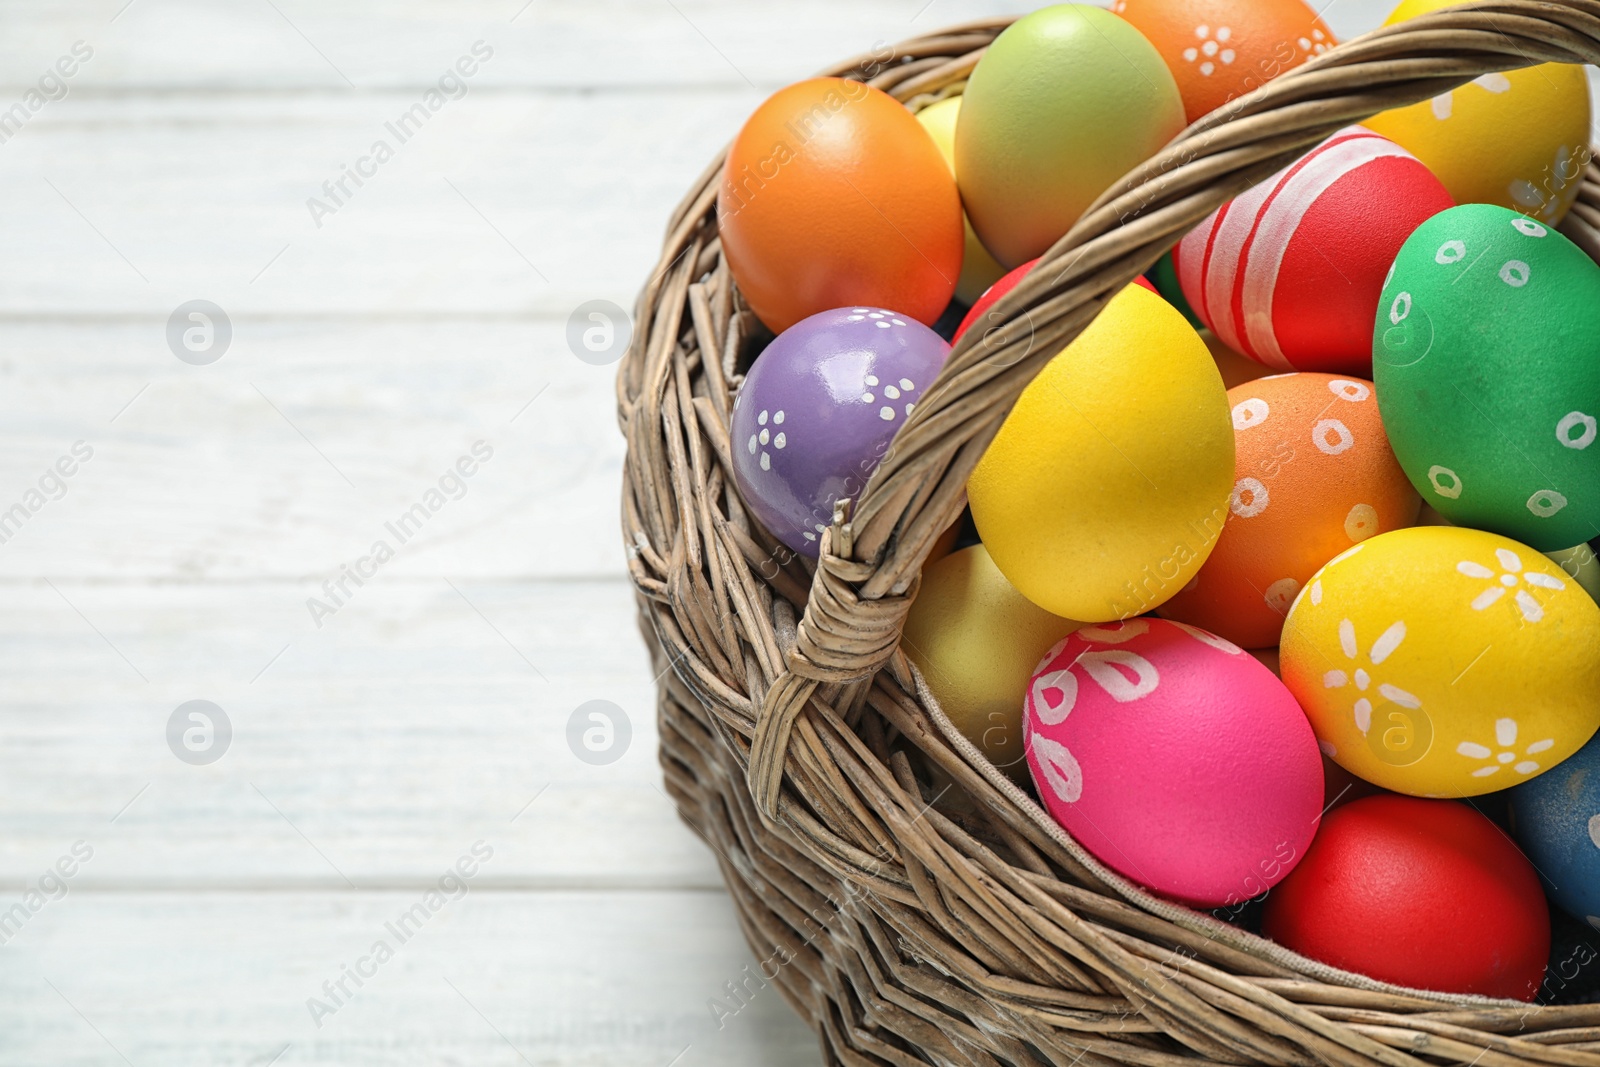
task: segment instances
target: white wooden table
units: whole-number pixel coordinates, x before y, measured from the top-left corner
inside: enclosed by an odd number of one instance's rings
[[[616,531],[621,452],[613,416],[612,371],[577,360],[564,339],[569,313],[591,298],[630,307],[672,204],[765,93],[841,57],[958,20],[1017,8],[995,0],[826,0],[801,6],[696,0],[5,0],[0,9],[0,401],[0,513],[23,503],[0,551],[0,1064],[341,1064],[806,1064],[820,1059],[811,1036],[771,991],[719,1028],[707,1003],[750,962],[707,850],[680,825],[658,785],[650,673],[638,639]],[[567,718],[588,700],[613,701],[631,720],[631,746],[609,765],[583,763],[567,744]],[[198,366],[176,359],[165,334],[174,308],[198,298],[224,309],[233,337],[221,359]],[[168,718],[196,698],[223,708],[233,735],[221,759],[191,766],[168,748]],[[386,531],[481,441],[494,453],[403,545]],[[476,64],[403,143],[387,129],[481,41]],[[382,538],[397,550],[327,615],[307,605]],[[1342,34],[1374,25],[1382,2],[1337,0],[1327,15]],[[433,902],[425,894],[473,848],[493,853]],[[80,441],[93,455],[59,483],[46,473]],[[359,164],[369,175],[334,201],[323,187]],[[360,164],[381,137],[394,156]]]

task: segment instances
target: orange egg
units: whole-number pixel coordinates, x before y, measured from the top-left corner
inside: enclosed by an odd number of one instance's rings
[[[1303,0],[1117,0],[1111,10],[1129,22],[1155,46],[1174,76],[1190,123],[1236,98],[1241,97],[1336,44],[1331,30]]]
[[[883,306],[932,325],[949,303],[961,271],[964,246],[963,212],[955,181],[934,140],[908,109],[880,90],[840,78],[815,78],[787,87],[766,100],[749,119],[730,148],[718,196],[718,217],[724,253],[734,278],[754,313],[776,333],[815,313],[848,305]]]
[[[1286,613],[1302,585],[1331,558],[1376,534],[1414,525],[1421,502],[1392,452],[1382,424],[1373,385],[1368,381],[1317,373],[1275,375],[1233,387],[1228,393],[1236,441],[1236,480],[1229,504],[1230,511],[1214,550],[1193,581],[1159,610],[1161,615],[1206,629],[1250,649],[1278,645]]]

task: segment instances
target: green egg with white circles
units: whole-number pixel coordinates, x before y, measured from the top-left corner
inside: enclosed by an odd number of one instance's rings
[[[1542,223],[1499,206],[1469,203],[1439,213],[1417,228],[1399,252],[1377,309],[1374,337],[1374,379],[1384,424],[1396,457],[1424,500],[1453,524],[1495,532],[1547,552],[1567,548],[1600,535],[1600,267],[1571,241]]]

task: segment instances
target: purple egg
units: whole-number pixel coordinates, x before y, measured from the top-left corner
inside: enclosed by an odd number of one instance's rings
[[[856,497],[946,360],[951,347],[934,332],[910,316],[879,308],[847,307],[815,314],[784,331],[757,357],[736,397],[732,422],[733,463],[738,490],[755,516],[789,548],[813,558],[819,555],[821,533],[831,524],[835,500]]]

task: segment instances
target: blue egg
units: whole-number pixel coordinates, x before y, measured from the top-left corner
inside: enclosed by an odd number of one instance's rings
[[[1543,878],[1548,895],[1557,906],[1600,930],[1600,735],[1596,736],[1574,755],[1543,774],[1511,790],[1514,831],[1524,851]]]

